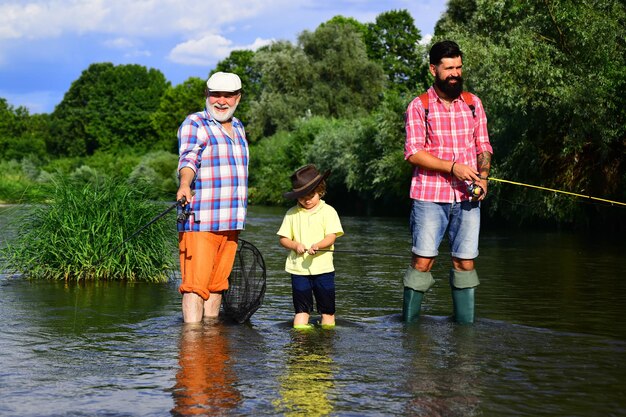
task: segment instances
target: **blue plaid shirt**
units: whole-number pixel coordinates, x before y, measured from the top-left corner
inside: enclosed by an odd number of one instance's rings
[[[178,172],[185,167],[191,168],[196,174],[190,188],[195,192],[190,204],[192,214],[185,223],[178,223],[178,231],[213,231],[244,230],[247,206],[249,149],[243,124],[236,118],[232,118],[233,138],[229,137],[219,121],[214,120],[206,110],[189,115],[181,125],[178,131],[179,156]]]

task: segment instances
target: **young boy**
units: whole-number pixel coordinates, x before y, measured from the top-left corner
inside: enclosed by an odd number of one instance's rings
[[[293,300],[295,311],[294,328],[310,328],[309,319],[313,306],[313,294],[317,304],[317,310],[322,316],[321,327],[333,327],[335,323],[335,290],[333,256],[332,249],[336,238],[344,234],[337,212],[321,198],[325,195],[326,187],[325,179],[330,175],[330,170],[321,175],[313,165],[309,164],[297,170],[291,177],[293,191],[283,194],[286,199],[297,199],[298,204],[288,210],[277,233],[280,237],[280,245],[291,250],[286,260],[285,271],[291,274]]]

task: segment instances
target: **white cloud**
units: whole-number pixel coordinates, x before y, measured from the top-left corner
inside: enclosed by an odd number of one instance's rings
[[[124,51],[124,57],[127,58],[148,57],[153,55],[149,50],[139,48],[142,44],[142,42],[127,38],[117,38],[113,39],[106,40],[102,43],[106,48]]]
[[[160,55],[157,50],[167,46],[174,39],[184,40],[171,50],[167,59],[180,64],[201,65],[214,65],[218,60],[227,56],[234,49],[255,49],[270,42],[258,38],[252,45],[234,45],[236,38],[242,36],[242,21],[249,20],[264,14],[273,14],[277,9],[298,7],[292,0],[226,0],[218,1],[137,0],[0,0],[0,43],[18,40],[27,41],[38,40],[59,42],[82,35],[111,37],[101,43],[105,48],[122,51],[126,58]],[[0,50],[0,64],[7,52]],[[209,30],[212,34],[203,36]]]
[[[51,111],[76,76],[92,62],[136,63],[161,69],[170,81],[178,83],[193,75],[203,74],[234,50],[244,49],[255,50],[278,39],[295,41],[302,30],[315,30],[318,25],[338,14],[365,22],[372,21],[382,11],[408,9],[426,40],[434,24],[446,7],[447,0],[281,0],[6,0],[0,0],[0,90],[5,91],[0,96],[17,105],[26,105],[34,112]],[[37,68],[45,68],[51,75],[43,78]],[[201,71],[193,66],[205,66]]]
[[[218,34],[209,33],[198,38],[189,40],[180,44],[173,48],[168,56],[168,60],[181,64],[190,65],[209,66],[226,57],[234,50],[238,50],[247,49],[254,50],[269,44],[273,41],[257,38],[251,45],[233,45],[233,42]]]
[[[431,34],[426,34],[426,35],[422,37],[422,38],[419,42],[420,45],[427,45],[432,41],[433,35]]]
[[[153,56],[151,52],[147,50],[131,50],[133,51],[126,52],[124,55],[125,58],[133,58],[144,57],[148,57]]]
[[[208,34],[199,38],[189,40],[180,44],[173,48],[168,56],[168,59],[177,63],[191,65],[203,65],[207,66],[228,55],[231,47],[232,42],[222,36],[215,34]]]
[[[154,37],[159,37],[176,34],[204,31],[209,27],[219,30],[222,25],[253,17],[261,12],[286,2],[285,0],[264,1],[260,0],[216,1],[142,0],[25,0],[0,3],[0,39],[31,38],[35,39],[74,33],[114,33],[118,35],[140,35]]]
[[[252,44],[245,46],[237,48],[238,49],[243,49],[255,51],[260,48],[268,45],[275,41],[274,39],[266,39],[256,38],[254,42]]]
[[[107,18],[108,11],[103,5],[105,1],[97,0],[81,1],[75,0],[69,1],[52,0],[48,1],[32,1],[18,4],[0,4],[0,38],[28,38],[35,39],[61,35],[66,32],[82,33],[96,27]]]
[[[136,46],[136,42],[130,39],[126,38],[118,37],[119,38],[111,39],[107,40],[103,42],[103,45],[109,48],[114,49],[128,49],[132,48]]]

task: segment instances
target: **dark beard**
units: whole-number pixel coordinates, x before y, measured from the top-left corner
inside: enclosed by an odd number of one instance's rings
[[[435,84],[447,97],[451,99],[455,99],[460,96],[463,90],[463,78],[460,76],[456,77],[448,77],[447,79],[443,80],[438,77],[435,78]],[[457,80],[457,83],[453,84],[449,84],[451,79]]]

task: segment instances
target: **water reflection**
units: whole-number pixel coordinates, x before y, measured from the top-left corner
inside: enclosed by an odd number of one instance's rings
[[[481,394],[479,377],[480,371],[476,329],[473,325],[459,326],[444,318],[437,319],[424,317],[421,323],[407,325],[403,337],[404,351],[413,353],[409,367],[406,372],[406,387],[413,397],[406,404],[405,415],[452,416],[473,416],[481,414],[480,403]]]
[[[333,372],[335,367],[332,357],[334,330],[316,329],[297,331],[293,330],[290,342],[285,350],[287,356],[285,373],[280,378],[279,398],[273,402],[278,412],[288,417],[301,416],[317,417],[330,415],[334,409],[332,399],[335,386]]]
[[[228,415],[229,411],[237,407],[242,399],[242,395],[235,387],[237,378],[231,367],[229,339],[227,332],[228,327],[216,321],[196,324],[183,324],[181,334],[179,352],[179,369],[176,375],[176,383],[173,390],[174,408],[170,413],[174,416],[219,415]]]
[[[285,253],[274,236],[284,213],[280,210],[252,213],[244,238],[260,248],[268,266],[268,288],[264,304],[245,326],[220,322],[191,329],[181,323],[178,280],[167,284],[92,283],[76,285],[52,282],[34,282],[0,275],[0,415],[27,417],[74,416],[143,417],[211,415],[234,416],[317,415],[346,416],[618,416],[626,411],[626,327],[621,324],[626,314],[626,280],[622,271],[625,245],[583,239],[571,234],[502,231],[482,233],[479,272],[484,279],[477,301],[477,322],[472,326],[457,326],[450,322],[451,305],[446,262],[436,263],[437,277],[445,277],[425,299],[423,319],[413,327],[401,323],[401,276],[408,262],[403,258],[365,255],[376,247],[385,253],[402,253],[410,246],[406,220],[341,218],[346,234],[340,248],[364,252],[336,254],[338,325],[334,331],[294,332],[291,328],[291,286],[283,270]]]

